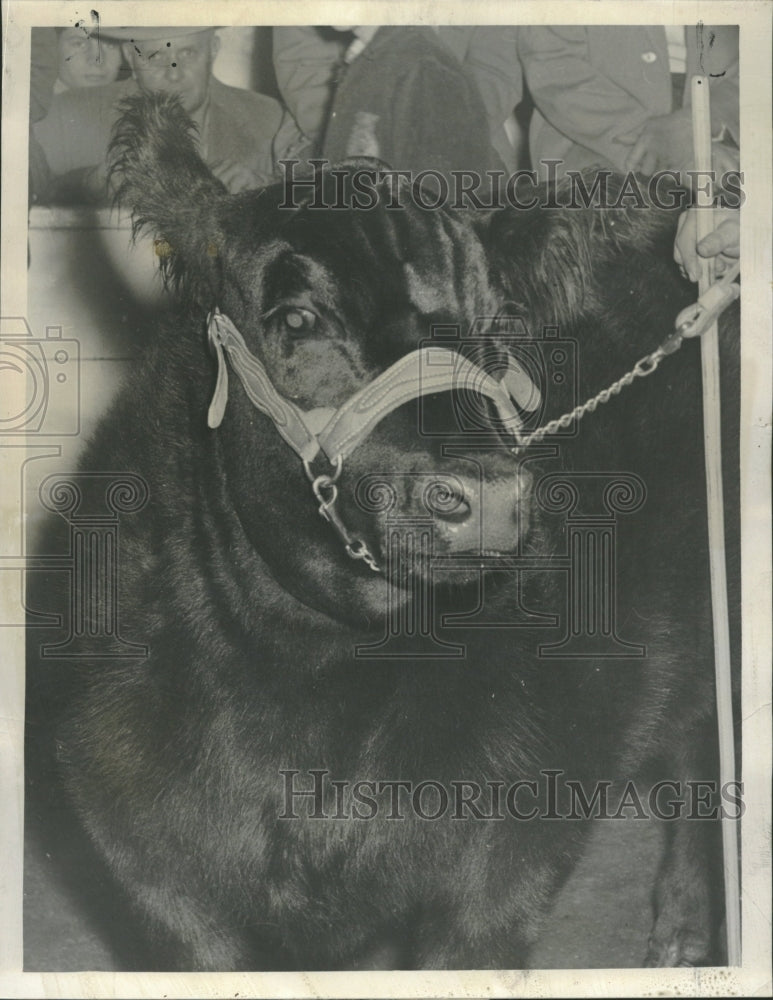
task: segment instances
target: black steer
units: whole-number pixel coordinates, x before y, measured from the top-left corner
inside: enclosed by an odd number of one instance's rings
[[[288,209],[284,186],[230,196],[199,160],[180,108],[155,98],[130,106],[114,143],[121,198],[159,237],[158,250],[183,302],[178,319],[162,330],[98,431],[83,461],[80,481],[104,491],[104,480],[84,473],[132,473],[148,492],[146,508],[121,519],[117,593],[121,640],[147,646],[146,658],[93,654],[30,667],[28,704],[29,772],[47,795],[54,773],[148,941],[139,964],[173,970],[523,967],[555,890],[577,859],[601,788],[615,813],[614,779],[670,780],[665,797],[686,796],[689,780],[714,780],[716,738],[697,340],[580,421],[531,442],[523,435],[608,386],[662,341],[696,291],[679,279],[671,254],[677,213],[638,207],[609,210],[427,211],[377,181],[372,208],[314,209],[311,187]],[[714,854],[717,824],[684,820],[669,824],[669,844],[656,887],[657,915],[645,963],[668,965],[716,960],[722,879]],[[417,349],[414,369],[383,380],[326,440],[333,455],[315,449],[336,410]],[[730,394],[724,409],[727,478],[737,478],[737,399]],[[737,375],[736,336],[723,338],[724,372]],[[287,427],[299,412],[309,437],[299,444]],[[326,174],[318,191],[334,202],[340,181]],[[450,371],[427,393],[420,379]],[[29,632],[33,654],[51,634]],[[624,816],[639,810],[629,785]],[[28,822],[40,821],[33,787]],[[31,607],[51,610],[37,591]],[[365,163],[344,166],[348,181]],[[88,601],[82,642],[90,637]]]

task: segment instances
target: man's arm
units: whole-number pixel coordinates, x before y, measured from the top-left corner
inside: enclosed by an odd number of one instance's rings
[[[518,34],[518,48],[528,85],[537,109],[552,127],[579,145],[597,154],[600,162],[607,162],[619,170],[624,169],[631,142],[621,142],[620,138],[638,134],[653,113],[592,64],[587,29],[573,26],[553,26],[548,27],[520,27]]]

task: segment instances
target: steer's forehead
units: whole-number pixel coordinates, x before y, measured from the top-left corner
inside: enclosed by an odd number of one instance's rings
[[[260,295],[263,307],[268,308],[277,302],[288,297],[301,296],[308,292],[316,304],[335,310],[346,297],[347,283],[343,283],[331,263],[307,251],[302,251],[286,239],[276,239],[264,250],[259,263]]]
[[[393,209],[380,202],[371,209],[320,210],[307,205],[287,211],[277,207],[267,228],[263,221],[263,240],[256,245],[252,257],[264,298],[310,289],[330,304],[360,300],[360,307],[387,310],[405,308],[434,322],[468,322],[495,309],[494,296],[489,280],[489,264],[482,244],[463,213],[423,210],[410,203]]]

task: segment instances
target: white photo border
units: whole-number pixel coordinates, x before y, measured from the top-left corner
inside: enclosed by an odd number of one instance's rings
[[[741,147],[746,201],[741,211],[742,311],[742,417],[743,701],[743,772],[746,812],[742,826],[743,964],[740,968],[465,972],[164,974],[126,973],[22,973],[22,916],[24,644],[23,628],[2,628],[0,693],[0,903],[0,995],[7,997],[87,996],[92,997],[333,997],[686,996],[771,995],[770,827],[771,733],[770,696],[771,632],[770,498],[771,320],[771,36],[772,2],[598,0],[592,4],[558,0],[469,1],[463,5],[447,0],[371,2],[272,0],[229,0],[221,3],[136,0],[108,0],[98,8],[102,24],[262,25],[340,23],[457,24],[690,24],[700,22],[740,24]],[[72,23],[90,14],[86,6],[62,0],[3,0],[2,223],[1,316],[27,315],[27,156],[31,27]],[[8,528],[9,509],[2,500],[2,525]]]

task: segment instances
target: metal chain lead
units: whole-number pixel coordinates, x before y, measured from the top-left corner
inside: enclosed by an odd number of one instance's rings
[[[345,550],[352,560],[362,560],[369,568],[375,572],[380,572],[380,567],[362,539],[355,539],[352,544],[346,545]]]
[[[734,281],[740,272],[740,262],[735,262],[717,282],[694,303],[681,311],[676,320],[675,329],[656,350],[640,359],[631,370],[606,389],[569,412],[524,436],[513,451],[517,452],[548,435],[567,428],[575,420],[579,420],[587,413],[595,411],[600,404],[607,402],[637,378],[646,377],[656,371],[663,358],[677,351],[681,346],[684,339],[700,335],[728,306],[740,296],[740,285]]]
[[[606,403],[614,396],[618,395],[624,387],[631,385],[636,378],[644,378],[654,373],[662,360],[670,352],[661,346],[638,361],[632,369],[611,385],[584,403],[522,437],[514,450],[517,451],[539,441],[547,435],[556,433],[561,429],[567,429],[574,420],[579,420],[588,413],[594,412],[600,404]]]

